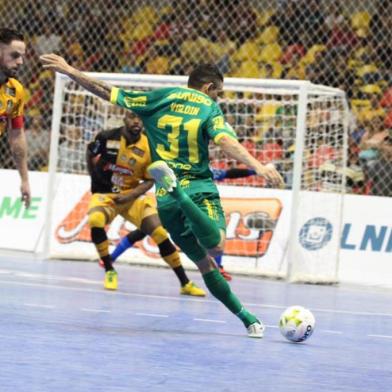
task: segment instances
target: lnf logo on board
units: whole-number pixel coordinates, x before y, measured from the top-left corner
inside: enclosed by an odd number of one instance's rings
[[[299,240],[302,246],[306,249],[311,251],[318,250],[322,248],[330,241],[332,237],[333,229],[332,224],[326,219],[321,217],[317,217],[309,220],[304,224],[300,231],[299,236]]]

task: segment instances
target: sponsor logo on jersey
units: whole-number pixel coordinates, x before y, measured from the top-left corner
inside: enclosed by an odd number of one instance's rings
[[[188,188],[190,184],[190,181],[189,180],[184,178],[185,179],[180,180],[180,184],[181,188]]]
[[[188,101],[194,103],[199,103],[203,104],[207,106],[211,106],[213,102],[211,98],[207,97],[204,96],[204,95],[193,92],[185,91],[181,91],[179,92],[175,92],[169,95],[167,99],[172,100],[176,99]]]
[[[120,174],[123,175],[131,175],[134,173],[131,169],[124,167],[111,163],[110,164],[109,162],[105,164],[103,168],[104,171],[111,171],[114,173]]]
[[[191,170],[192,166],[191,164],[178,163],[170,161],[167,161],[168,165],[172,168],[180,169],[181,170]]]
[[[225,128],[225,124],[223,116],[218,116],[213,119],[213,126],[214,130],[221,129]]]
[[[146,152],[141,149],[135,146],[134,145],[131,149],[131,150],[134,154],[138,156],[143,157],[145,153]]]
[[[260,257],[266,254],[272,239],[273,233],[281,213],[282,207],[280,200],[276,198],[258,198],[250,199],[228,198],[222,198],[222,206],[226,214],[226,220],[227,226],[226,233],[225,254],[229,255],[244,256],[256,256]],[[90,231],[87,220],[87,210],[91,195],[89,191],[81,199],[57,227],[56,232],[56,238],[61,243],[68,243],[76,241],[87,242],[91,242]],[[134,245],[139,248],[146,254],[151,257],[160,257],[159,250],[150,239],[140,242]],[[124,222],[120,225],[111,224],[109,231],[116,227],[115,240],[109,238],[112,244],[116,243],[118,239],[127,234],[130,230],[125,227],[126,223]]]
[[[138,97],[126,97],[124,98],[124,102],[127,107],[139,107],[146,106],[147,102],[147,96],[140,96]]]
[[[6,87],[5,89],[5,93],[10,96],[15,97],[16,95],[16,89],[11,87]]]
[[[117,140],[108,140],[106,145],[107,149],[114,149],[119,150],[120,148],[120,142]]]

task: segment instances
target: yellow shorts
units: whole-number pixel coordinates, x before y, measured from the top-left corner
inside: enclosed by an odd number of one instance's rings
[[[121,215],[125,220],[129,221],[140,229],[143,219],[149,216],[157,214],[155,198],[149,195],[143,195],[139,197],[133,202],[125,204],[117,205],[114,203],[113,198],[119,194],[108,194],[96,193],[92,195],[89,205],[88,212],[89,214],[95,210],[104,211],[107,223],[111,223],[117,215]]]

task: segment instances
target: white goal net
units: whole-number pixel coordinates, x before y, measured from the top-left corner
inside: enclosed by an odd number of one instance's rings
[[[236,131],[242,144],[261,162],[274,164],[285,179],[286,190],[268,188],[263,179],[255,176],[219,181],[219,186],[227,219],[228,230],[224,264],[228,270],[315,282],[333,282],[337,280],[341,220],[345,182],[348,109],[344,93],[340,90],[298,81],[226,78],[225,91],[219,102],[227,120]],[[86,217],[87,206],[90,195],[85,160],[86,147],[97,132],[121,126],[123,117],[122,110],[92,95],[65,77],[57,75],[54,104],[49,172],[49,202],[44,246],[49,256],[84,259],[97,257],[89,236]],[[186,85],[186,78],[181,76],[117,74],[92,74],[106,82],[129,89],[151,89],[167,86]],[[210,145],[211,168],[225,170],[243,166],[226,158],[216,145]],[[127,257],[138,262],[156,256],[156,250],[150,241],[146,240]],[[116,218],[108,228],[108,235],[112,245],[133,226]]]

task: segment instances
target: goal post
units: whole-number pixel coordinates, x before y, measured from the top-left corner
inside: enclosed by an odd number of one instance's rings
[[[336,282],[338,278],[339,255],[344,195],[349,110],[344,92],[338,89],[315,85],[307,81],[254,79],[248,78],[226,78],[220,104],[228,122],[234,127],[242,144],[261,162],[274,164],[286,180],[286,190],[268,188],[263,180],[255,176],[221,182],[219,186],[228,223],[228,234],[225,265],[229,270],[252,274],[287,278],[291,281],[324,282]],[[98,257],[90,241],[86,215],[89,196],[89,179],[84,161],[85,148],[97,132],[121,125],[123,114],[122,110],[94,96],[63,75],[56,74],[47,198],[48,202],[43,242],[44,255],[51,257],[89,259]],[[142,90],[173,86],[186,86],[187,78],[183,76],[89,73],[89,75],[119,87]],[[154,245],[147,239],[127,257],[136,262],[150,262],[156,252]],[[211,168],[225,169],[238,165],[222,154],[216,146],[210,145]],[[108,229],[109,239],[113,245],[132,225],[116,218]]]

